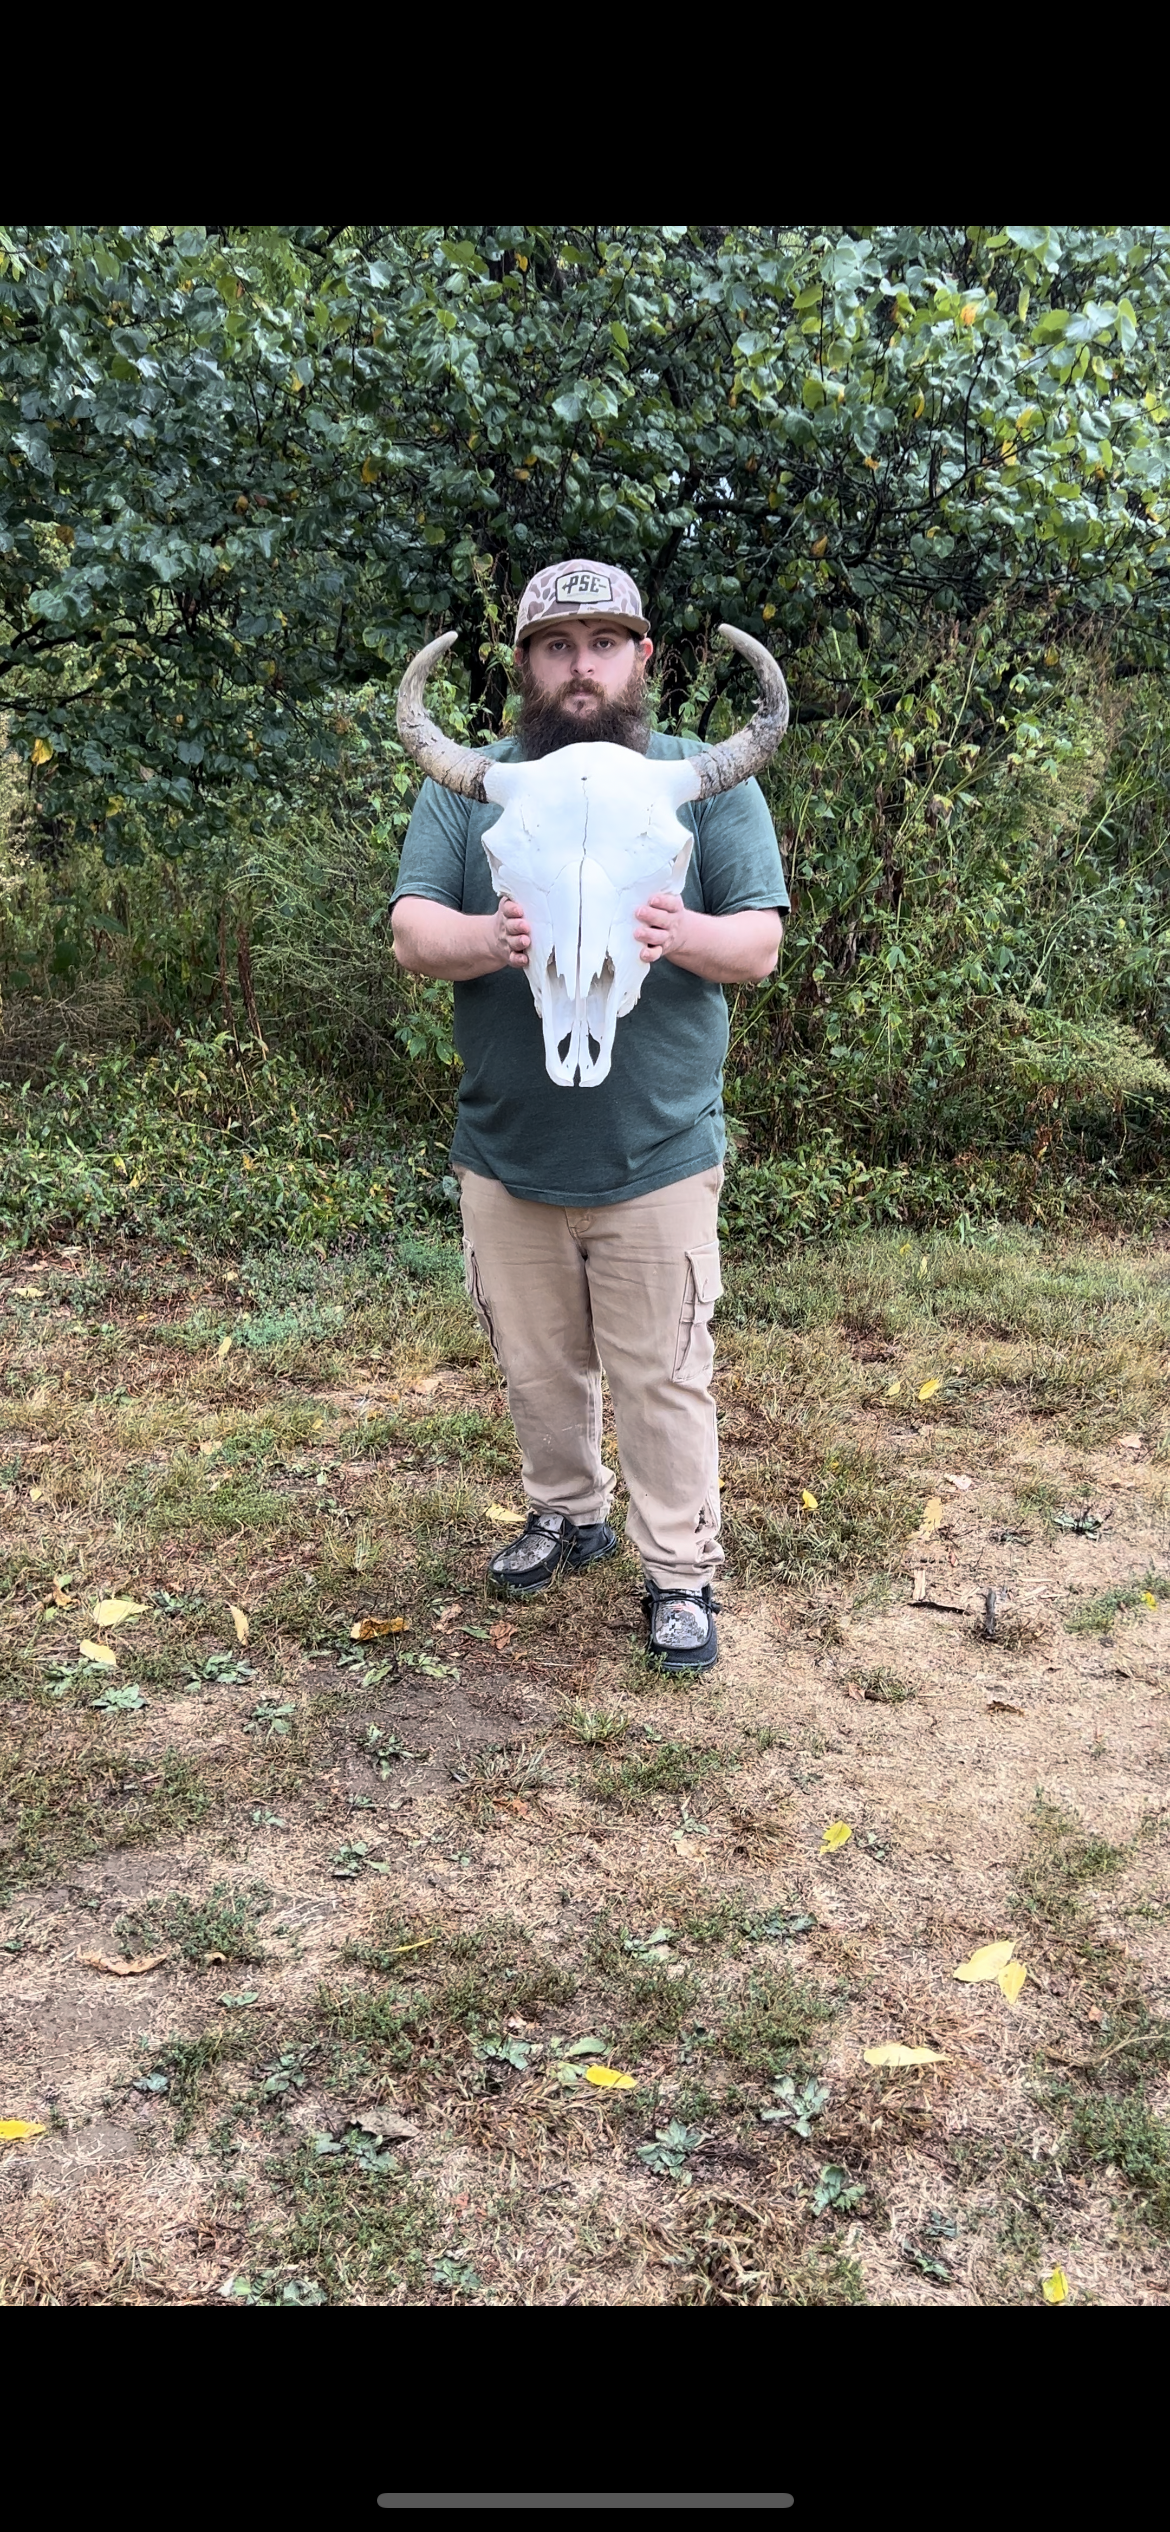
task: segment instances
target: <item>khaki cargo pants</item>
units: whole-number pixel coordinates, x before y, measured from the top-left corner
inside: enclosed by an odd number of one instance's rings
[[[700,1589],[722,1561],[711,1318],[720,1289],[716,1210],[724,1172],[717,1167],[652,1193],[591,1210],[520,1200],[495,1180],[458,1168],[469,1297],[505,1377],[509,1407],[522,1451],[524,1491],[531,1509],[562,1513],[580,1525],[606,1519],[617,1480],[601,1461],[602,1367],[608,1379],[629,1506],[626,1530],[651,1579],[665,1588]]]

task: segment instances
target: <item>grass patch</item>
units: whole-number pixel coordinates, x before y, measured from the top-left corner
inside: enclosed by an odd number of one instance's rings
[[[202,1964],[210,1953],[222,1954],[225,1963],[262,1963],[267,1956],[257,1937],[256,1920],[271,1912],[272,1897],[264,1885],[256,1882],[241,1890],[218,1881],[202,1900],[193,1901],[180,1892],[148,1903],[115,1919],[113,1934],[125,1957],[152,1951],[164,1944],[190,1962]]]
[[[666,1740],[646,1758],[631,1758],[618,1763],[594,1767],[587,1787],[594,1799],[608,1806],[629,1810],[663,1797],[672,1797],[691,1791],[720,1772],[737,1763],[730,1753]]]
[[[1123,2097],[1082,2098],[1072,2102],[1068,2136],[1068,2160],[1081,2169],[1091,2164],[1115,2168],[1138,2194],[1148,2221],[1160,2234],[1170,2234],[1170,2126],[1151,2112],[1143,2096],[1138,2093]]]
[[[1067,1631],[1074,1634],[1089,1633],[1105,1636],[1116,1622],[1134,1617],[1145,1607],[1170,1598],[1170,1577],[1150,1571],[1140,1580],[1111,1586],[1066,1616],[1064,1624]]]
[[[332,2302],[348,2303],[370,2292],[380,2300],[395,2299],[412,2289],[412,2300],[432,2300],[420,2293],[425,2259],[436,2235],[436,2216],[432,2200],[392,2154],[322,2153],[312,2139],[283,2160],[269,2164],[268,2179],[285,2206],[285,2222],[268,2230],[262,2255],[274,2268],[312,2277]]]
[[[814,2063],[814,2044],[821,2029],[834,2018],[834,2006],[815,1986],[786,1969],[756,1972],[739,1992],[723,2020],[719,2038],[722,2055],[755,2075],[774,2075],[807,2071]]]
[[[69,1718],[84,1741],[81,1749],[57,1749],[41,1736],[15,1731],[0,1752],[0,1827],[6,1840],[0,1852],[0,1887],[14,1888],[58,1871],[67,1863],[107,1851],[179,1838],[206,1817],[214,1796],[194,1763],[173,1750],[163,1752],[155,1768],[124,1756],[113,1733],[90,1725],[90,1717]]]
[[[1080,1916],[1083,1890],[1114,1877],[1127,1861],[1126,1852],[1101,1837],[1086,1832],[1080,1822],[1038,1794],[1034,1805],[1028,1850],[1016,1873],[1016,1894],[1027,1912],[1058,1928]]]
[[[888,1669],[878,1668],[860,1673],[850,1685],[857,1686],[864,1701],[890,1705],[912,1700],[918,1691]]]

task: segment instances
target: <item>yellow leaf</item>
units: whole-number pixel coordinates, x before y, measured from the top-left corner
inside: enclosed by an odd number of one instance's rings
[[[820,1852],[835,1851],[843,1847],[851,1838],[853,1833],[850,1825],[842,1821],[834,1821],[826,1827]]]
[[[901,1386],[900,1380],[896,1380],[889,1384],[887,1395],[894,1398],[900,1394]]]
[[[966,1962],[956,1967],[952,1974],[957,1979],[965,1983],[982,1983],[998,1979],[1012,1957],[1014,1950],[1014,1941],[997,1941],[977,1949]]]
[[[43,1499],[44,1490],[39,1487],[30,1487],[29,1500],[32,1503],[37,1503]]]
[[[1143,1591],[1141,1597],[1143,1604],[1152,1609],[1156,1609],[1158,1605],[1155,1595],[1147,1591]]]
[[[232,1347],[233,1340],[231,1336],[227,1335],[220,1342],[217,1349],[217,1358],[221,1363],[230,1351]]]
[[[941,1381],[938,1377],[929,1379],[920,1386],[917,1394],[920,1401],[928,1399],[936,1393],[942,1385]]]
[[[811,552],[815,558],[820,558],[826,553],[828,540],[826,535],[812,544]]]
[[[605,2066],[590,2065],[585,2071],[585,2080],[598,2087],[614,2089],[631,2089],[636,2087],[636,2079],[630,2074]]]
[[[229,1604],[229,1610],[233,1623],[237,1640],[242,1647],[249,1643],[250,1628],[248,1615],[242,1608],[234,1604]]]
[[[920,1262],[918,1273],[920,1277],[926,1273],[928,1268],[928,1258],[924,1255]]]
[[[1069,2286],[1066,2273],[1058,2267],[1042,2279],[1042,2292],[1045,2302],[1052,2305],[1063,2303],[1068,2298]]]
[[[774,617],[777,611],[775,605],[769,603],[763,607],[761,611],[764,622],[771,621]]]
[[[905,1254],[909,1252],[914,1244],[909,1240],[900,1244],[898,1254]]]
[[[925,2047],[912,2047],[899,2043],[890,2042],[865,2050],[863,2054],[866,2063],[874,2067],[900,2067],[931,2064],[941,2062],[945,2053]]]
[[[31,1298],[41,1298],[43,1293],[43,1287],[31,1285],[13,1287],[14,1297]]]
[[[410,1619],[402,1616],[391,1617],[366,1617],[354,1623],[350,1630],[350,1637],[352,1641],[365,1642],[391,1634],[408,1631],[411,1625]]]
[[[46,2132],[45,2125],[16,2119],[0,2120],[0,2141],[22,2141]]]
[[[361,481],[368,485],[377,480],[379,468],[376,462],[367,458],[363,463],[361,470]]]
[[[921,418],[925,410],[925,395],[920,391],[911,418],[915,420]]]
[[[79,1950],[76,1955],[79,1964],[104,1973],[119,1977],[142,1976],[161,1966],[169,1957],[168,1952],[128,1959],[116,1959],[102,1953]]]
[[[1027,1974],[1025,1965],[1018,1960],[1014,1959],[1000,1971],[997,1984],[1009,2002],[1014,2004],[1025,1982]]]
[[[79,1652],[82,1657],[103,1667],[116,1667],[116,1655],[113,1649],[106,1645],[83,1639],[79,1645]]]
[[[39,766],[47,763],[52,759],[53,751],[52,745],[42,737],[38,737],[34,743],[31,753],[31,761],[34,766]]]
[[[809,1490],[803,1489],[801,1499],[802,1507],[808,1510],[814,1510],[818,1508],[818,1499]]]
[[[942,1518],[943,1506],[940,1498],[933,1496],[926,1503],[920,1528],[919,1535],[926,1535],[938,1529]]]
[[[488,1508],[487,1519],[497,1525],[508,1525],[520,1523],[525,1519],[523,1515],[499,1504],[493,1504]]]
[[[977,307],[973,304],[969,304],[960,311],[960,321],[965,326],[972,326],[978,313]]]
[[[106,1628],[117,1627],[131,1618],[144,1613],[147,1605],[125,1598],[118,1597],[100,1601],[95,1607],[93,1613],[94,1624]]]

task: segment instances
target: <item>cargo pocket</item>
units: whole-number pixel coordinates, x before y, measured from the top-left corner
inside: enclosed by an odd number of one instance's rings
[[[722,1291],[718,1242],[712,1241],[687,1252],[687,1283],[679,1324],[672,1380],[679,1385],[702,1389],[709,1384],[714,1362],[714,1343],[711,1323],[715,1304]]]
[[[497,1363],[501,1360],[495,1330],[483,1287],[479,1266],[473,1246],[465,1239],[463,1246],[466,1290],[478,1323],[488,1342]]]

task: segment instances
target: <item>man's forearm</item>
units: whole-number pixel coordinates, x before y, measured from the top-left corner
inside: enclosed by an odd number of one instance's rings
[[[469,981],[498,971],[509,964],[507,950],[501,948],[497,915],[467,915],[422,898],[400,900],[392,917],[395,954],[398,964],[409,972],[450,981]]]
[[[778,915],[770,911],[747,910],[734,914],[714,916],[687,909],[684,916],[684,940],[663,952],[670,962],[708,981],[723,984],[762,982],[775,968],[784,928]]]

